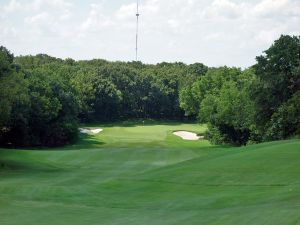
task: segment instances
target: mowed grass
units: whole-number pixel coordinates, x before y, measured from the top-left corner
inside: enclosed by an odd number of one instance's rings
[[[206,128],[197,124],[159,123],[148,124],[132,123],[97,125],[91,126],[104,128],[104,132],[94,136],[82,135],[80,140],[76,145],[50,150],[0,150],[0,225],[96,225],[100,224],[107,225],[220,225],[300,225],[300,140],[295,140],[267,143],[240,148],[213,146],[206,141],[185,141],[171,134],[175,130],[185,130],[203,133]]]

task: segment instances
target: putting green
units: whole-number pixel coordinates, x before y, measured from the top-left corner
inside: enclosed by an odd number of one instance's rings
[[[211,146],[206,140],[194,141],[185,141],[171,133],[177,130],[184,130],[202,134],[206,128],[201,125],[173,123],[155,123],[143,125],[138,123],[123,123],[125,124],[98,125],[90,126],[104,129],[101,133],[94,135],[81,134],[80,141],[75,145],[53,150],[0,150],[0,225],[101,225],[196,225],[200,224],[211,225],[295,225],[300,223],[300,140],[294,140],[268,143],[239,148]]]

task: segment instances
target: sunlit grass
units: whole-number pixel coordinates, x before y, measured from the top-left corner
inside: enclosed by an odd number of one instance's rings
[[[172,134],[173,130],[184,130],[202,133],[207,128],[201,125],[170,122],[131,123],[83,125],[89,127],[100,127],[105,130],[96,136],[81,135],[80,140],[77,144],[63,148],[37,151],[0,150],[0,225],[30,225],[70,224],[75,225],[111,225],[115,224],[142,225],[196,225],[200,224],[211,225],[242,224],[286,225],[299,224],[300,218],[300,140],[295,140],[267,143],[239,148],[213,146],[206,141],[184,141]]]

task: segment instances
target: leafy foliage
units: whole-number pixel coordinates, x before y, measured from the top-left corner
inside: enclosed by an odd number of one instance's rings
[[[279,107],[277,111],[273,114],[268,126],[265,139],[268,140],[278,140],[285,139],[291,136],[295,136],[300,134],[300,91],[297,91],[288,101]]]
[[[27,146],[31,145],[56,146],[72,142],[77,139],[77,122],[97,122],[143,118],[182,120],[186,118],[208,124],[209,130],[207,136],[213,143],[228,143],[239,145],[266,140],[275,140],[288,138],[299,134],[299,101],[300,79],[300,37],[282,36],[262,55],[256,58],[257,62],[254,66],[246,69],[224,67],[210,68],[200,63],[188,65],[181,63],[160,63],[156,65],[149,65],[138,62],[109,62],[104,60],[76,61],[72,59],[63,60],[43,54],[32,56],[22,56],[15,58],[5,47],[0,47],[0,144]]]
[[[256,84],[255,82],[252,88],[252,96],[255,102],[256,108],[256,121],[259,131],[264,134],[273,115],[280,107],[292,97],[294,93],[300,89],[300,74],[299,70],[300,60],[300,37],[282,36],[266,51],[264,55],[257,57],[257,63],[254,67],[258,78]]]
[[[58,146],[75,141],[77,137],[77,103],[75,98],[68,85],[61,79],[49,68],[37,68],[33,70],[24,70],[14,63],[14,57],[3,46],[0,51],[1,59],[0,96],[1,113],[0,126],[0,144],[6,146]],[[41,56],[37,56],[39,59]]]
[[[213,143],[229,143],[239,145],[245,144],[249,142],[257,142],[265,140],[276,140],[290,138],[288,137],[299,135],[299,104],[300,76],[300,38],[283,35],[266,51],[264,55],[257,57],[257,63],[251,68],[242,71],[235,68],[210,68],[205,75],[199,78],[196,82],[189,83],[182,88],[180,92],[180,105],[185,111],[186,115],[196,115],[200,122],[204,122],[209,124],[209,129],[207,136]]]
[[[216,86],[209,92],[211,93],[204,95],[203,100],[201,101],[199,113],[199,120],[210,124],[209,138],[216,143],[230,143],[238,145],[246,144],[250,136],[253,118],[253,104],[247,91],[250,84],[254,76],[251,72],[247,71],[237,74],[235,69],[233,69],[233,76],[227,80],[226,79],[221,82],[217,78],[212,84],[212,86]],[[217,73],[213,75],[214,76],[224,76]],[[210,73],[208,76],[213,76]]]

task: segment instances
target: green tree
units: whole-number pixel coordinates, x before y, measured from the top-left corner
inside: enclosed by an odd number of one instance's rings
[[[24,108],[26,108],[28,104],[28,94],[27,83],[24,78],[24,74],[20,71],[18,66],[13,63],[14,57],[5,47],[0,47],[0,144],[8,144],[6,137],[10,133],[12,124],[17,123],[18,120],[23,118],[26,111]],[[16,132],[15,137],[16,140],[21,138],[19,134]]]
[[[257,57],[257,63],[254,67],[258,78],[257,82],[253,84],[252,92],[252,96],[256,104],[256,123],[262,135],[263,135],[269,125],[272,116],[278,109],[283,104],[291,98],[295,92],[299,90],[300,76],[299,70],[300,60],[300,38],[295,36],[282,35],[269,49],[265,51],[265,54]]]
[[[280,106],[277,110],[272,116],[268,127],[266,132],[265,139],[266,140],[268,141],[273,140],[279,140],[284,139],[295,136],[295,137],[299,135],[300,133],[300,91],[297,91],[289,100]]]

